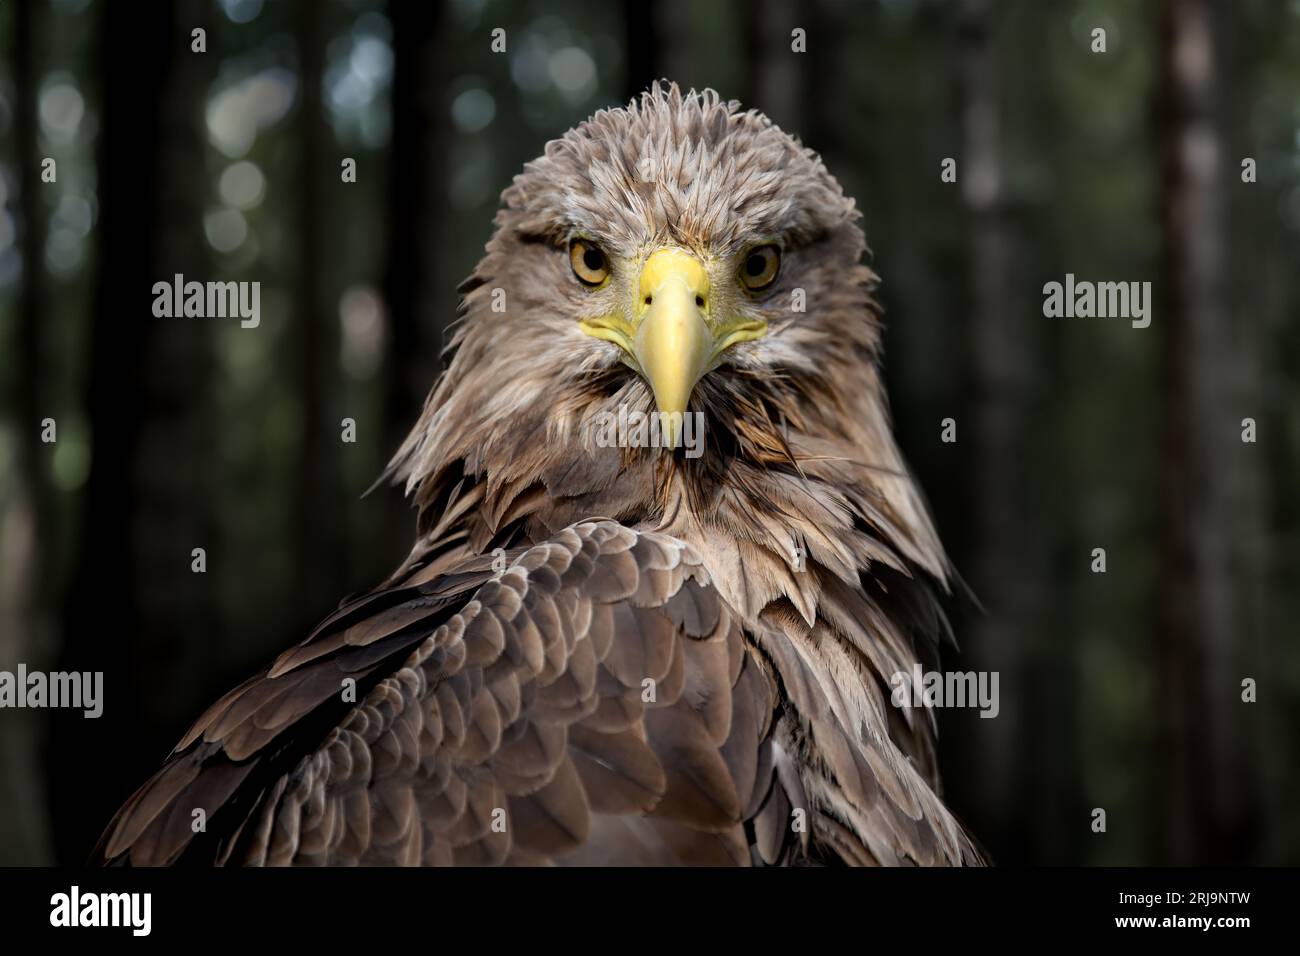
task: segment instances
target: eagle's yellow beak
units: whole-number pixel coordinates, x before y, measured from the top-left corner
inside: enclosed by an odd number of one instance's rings
[[[653,390],[659,411],[672,417],[665,420],[674,422],[669,436],[671,446],[676,447],[681,414],[685,413],[692,390],[709,368],[715,354],[715,340],[706,318],[709,301],[709,277],[701,262],[694,256],[680,249],[660,249],[648,258],[641,272],[635,329],[630,351]]]
[[[646,260],[633,290],[637,294],[628,310],[585,319],[578,324],[586,334],[615,343],[626,353],[626,361],[639,370],[651,387],[672,448],[679,444],[681,423],[694,387],[732,345],[759,338],[766,332],[766,321],[738,311],[714,307],[708,272],[699,258],[682,248],[672,247],[657,249]]]

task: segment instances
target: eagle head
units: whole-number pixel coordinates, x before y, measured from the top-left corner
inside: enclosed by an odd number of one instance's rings
[[[696,541],[720,532],[761,546],[764,559],[813,554],[848,575],[891,552],[941,576],[944,560],[924,507],[893,442],[878,367],[880,326],[857,208],[819,158],[760,113],[717,96],[657,83],[625,108],[603,110],[548,145],[506,188],[486,254],[463,288],[462,314],[449,346],[450,365],[391,467],[430,515],[446,515],[451,494],[467,481],[480,488],[478,508],[452,512],[470,516],[468,539],[478,546],[503,542],[510,523],[530,525],[523,536],[532,540],[593,514],[658,524]],[[659,419],[661,441],[608,443],[600,431],[610,423]],[[703,450],[682,448],[684,415],[700,421]],[[870,546],[859,540],[864,527],[873,530]],[[792,591],[774,583],[764,594]]]

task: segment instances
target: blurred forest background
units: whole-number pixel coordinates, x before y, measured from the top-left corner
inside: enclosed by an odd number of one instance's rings
[[[520,0],[135,2],[18,0],[0,8],[0,668],[104,670],[105,713],[0,710],[0,864],[81,863],[109,816],[212,700],[301,636],[343,596],[376,582],[404,556],[414,518],[395,489],[365,495],[432,385],[458,284],[481,254],[501,188],[551,137],[665,76],[755,105],[818,151],[860,205],[887,309],[886,368],[900,440],[930,498],[954,562],[984,606],[952,602],[962,652],[944,666],[1000,672],[1001,716],[942,712],[940,749],[950,800],[1000,863],[1300,862],[1300,48],[1300,4],[1292,0],[1066,0],[1054,3],[910,0],[531,2]],[[261,281],[262,324],[153,318],[151,285],[173,277]],[[1042,286],[1071,272],[1081,279],[1153,282],[1154,322],[1044,318]],[[1258,680],[1259,703],[1241,703],[1243,678]],[[190,573],[192,548],[207,549],[207,573]],[[940,181],[943,158],[958,160],[958,183]],[[344,157],[357,160],[356,184],[339,181]],[[357,442],[339,441],[342,418],[357,421]],[[39,440],[44,418],[57,420],[57,443]],[[40,182],[43,158],[57,161],[57,182]],[[1106,548],[1107,573],[1092,573],[1093,548]],[[1092,808],[1107,810],[1107,832],[1092,832]],[[957,443],[939,440],[946,417],[957,420]],[[791,52],[792,29],[806,30],[807,52]],[[1256,420],[1258,442],[1242,442],[1242,419]],[[191,30],[202,27],[208,51],[191,53]],[[489,49],[496,27],[506,29],[507,53]],[[1243,158],[1257,161],[1257,182],[1242,182]],[[1106,30],[1106,53],[1091,50],[1096,27]]]

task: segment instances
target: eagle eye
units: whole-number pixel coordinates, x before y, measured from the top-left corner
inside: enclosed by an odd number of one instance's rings
[[[779,272],[780,254],[775,245],[764,245],[751,250],[745,257],[740,272],[740,278],[743,285],[751,291],[759,291],[771,285]]]
[[[572,269],[579,280],[590,287],[600,285],[611,274],[607,257],[601,249],[591,241],[583,239],[574,239],[570,247],[570,258]]]

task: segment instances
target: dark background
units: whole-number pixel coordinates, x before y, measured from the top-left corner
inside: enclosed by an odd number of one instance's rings
[[[104,670],[105,714],[0,710],[0,864],[80,863],[111,814],[212,700],[301,636],[344,595],[374,583],[404,556],[414,521],[396,489],[363,495],[414,418],[434,376],[457,285],[480,256],[500,189],[551,137],[663,76],[742,99],[817,149],[861,207],[887,314],[886,367],[899,438],[929,497],[956,567],[983,603],[952,602],[962,652],[944,666],[1000,672],[1001,716],[942,712],[940,748],[949,800],[1000,863],[1300,862],[1300,389],[1300,3],[1245,0],[1006,2],[499,2],[18,0],[0,7],[0,668]],[[151,286],[180,272],[188,279],[261,281],[262,322],[153,318]],[[1070,272],[1082,279],[1153,282],[1154,322],[1043,317],[1042,286]],[[943,158],[958,160],[958,183],[940,181]],[[340,182],[342,158],[357,160],[358,182]],[[57,160],[57,183],[40,182],[42,158]],[[206,548],[207,573],[191,573],[192,548]],[[958,442],[941,443],[941,420],[956,419]],[[190,52],[193,28],[207,30],[207,53]],[[1258,182],[1241,182],[1242,158],[1258,162]],[[357,442],[340,442],[342,418],[357,421]],[[44,418],[57,420],[57,443],[40,442]],[[1246,677],[1258,681],[1258,703],[1240,701]],[[506,29],[507,53],[490,52],[495,27]],[[1091,831],[1094,807],[1107,810],[1107,833]],[[791,52],[793,28],[806,30],[807,53]],[[1107,52],[1091,52],[1093,28],[1106,29]],[[1256,420],[1258,442],[1242,442],[1242,419]],[[1107,573],[1091,572],[1096,547],[1106,548]]]

